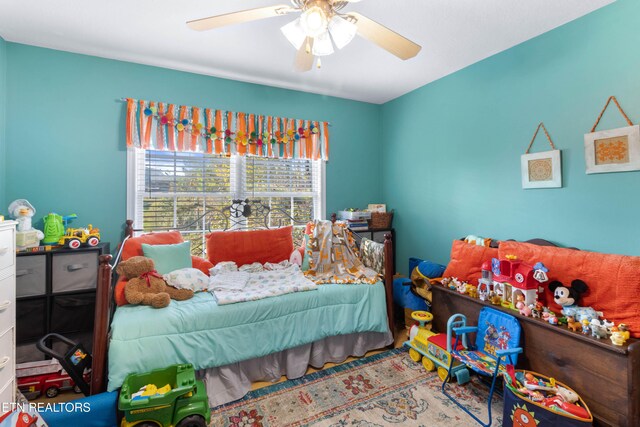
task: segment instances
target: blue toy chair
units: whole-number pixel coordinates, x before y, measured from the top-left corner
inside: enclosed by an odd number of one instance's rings
[[[449,319],[447,330],[448,335],[447,339],[451,342],[451,331],[455,333],[456,337],[449,366],[448,373],[442,384],[442,392],[452,401],[479,423],[485,427],[489,427],[492,423],[491,401],[495,390],[496,380],[506,370],[506,364],[517,364],[517,354],[522,352],[520,345],[521,326],[514,316],[488,307],[483,307],[480,312],[478,320],[478,326],[466,326],[466,317],[461,314],[455,314]],[[486,424],[448,393],[446,389],[447,384],[454,373],[460,384],[468,381],[468,375],[461,375],[460,369],[454,369],[454,359],[457,364],[462,363],[478,374],[492,378],[488,401],[488,415],[489,419]],[[475,346],[468,346],[466,337],[471,333],[476,333]],[[462,346],[459,345],[462,340]]]

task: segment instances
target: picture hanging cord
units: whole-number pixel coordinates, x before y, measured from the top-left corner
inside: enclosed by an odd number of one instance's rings
[[[633,123],[629,118],[621,107],[617,100],[615,96],[610,96],[607,101],[604,107],[600,113],[590,132],[592,133],[595,132],[596,128],[600,121],[604,113],[609,105],[611,100],[613,100],[615,104],[627,122],[629,126],[633,126]]]
[[[542,128],[549,142],[552,149],[553,150],[557,149],[556,148],[552,141],[548,132],[546,128],[543,123],[544,122],[540,122],[532,138],[530,143],[525,152],[525,154],[529,154],[529,152],[533,144],[540,129],[541,128]]]

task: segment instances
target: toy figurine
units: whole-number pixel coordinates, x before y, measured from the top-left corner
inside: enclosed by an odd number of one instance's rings
[[[607,338],[609,334],[609,332],[603,321],[596,319],[592,319],[590,322],[591,336],[598,339]]]
[[[553,325],[557,325],[558,323],[558,319],[555,313],[548,308],[544,307],[542,315],[543,320],[544,320]]]
[[[582,326],[582,334],[586,335],[590,334],[590,326],[589,328],[590,323],[587,319],[583,319],[581,322]]]
[[[477,298],[478,296],[478,288],[475,286],[471,284],[467,283],[466,286],[465,293],[471,297],[473,298]]]
[[[626,328],[626,324],[621,324],[618,326],[613,326],[611,329],[611,334],[610,338],[613,344],[619,346],[623,346],[629,337],[629,332]],[[625,330],[620,329],[624,328]]]
[[[487,284],[479,283],[477,290],[479,300],[486,301],[490,298],[491,293]]]
[[[489,297],[491,304],[496,305],[501,305],[502,300],[500,295],[494,292],[492,292]]]
[[[531,308],[525,305],[524,300],[520,300],[516,305],[517,310],[518,309],[520,314],[527,317],[531,316],[532,312]]]
[[[16,242],[17,249],[25,249],[39,246],[40,242],[44,237],[44,233],[32,227],[32,218],[36,212],[35,208],[25,199],[19,199],[12,202],[8,208],[9,216],[17,221]]]
[[[630,339],[630,333],[629,329],[627,325],[623,323],[620,323],[618,326],[618,330],[623,333],[624,339],[625,341],[629,339]]]
[[[568,329],[570,329],[575,332],[577,332],[582,329],[582,325],[581,322],[574,320],[576,319],[572,316],[567,316],[567,325]]]
[[[453,282],[455,283],[456,289],[458,293],[465,294],[467,289],[467,283],[463,281],[460,281],[454,278]]]
[[[530,304],[529,307],[531,310],[531,316],[534,318],[541,318],[542,310],[540,303],[536,303],[534,304]]]

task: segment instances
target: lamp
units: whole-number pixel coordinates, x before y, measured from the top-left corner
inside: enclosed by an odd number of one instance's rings
[[[357,32],[357,26],[349,20],[342,17],[331,10],[328,11],[319,6],[320,2],[313,2],[311,6],[302,13],[299,18],[281,27],[281,31],[290,43],[298,50],[302,47],[307,37],[314,38],[311,53],[315,56],[326,56],[334,53],[334,42],[338,49],[342,49],[353,40]]]
[[[305,31],[302,27],[300,18],[297,19],[282,27],[281,26],[281,31],[290,43],[294,46],[296,50],[300,49],[305,40],[307,36]]]
[[[335,14],[329,23],[328,29],[334,42],[339,49],[341,49],[351,42],[357,33],[357,29],[356,25],[349,21]]]
[[[325,56],[333,54],[334,50],[332,42],[328,31],[326,31],[315,37],[313,45],[312,50],[313,55],[318,56]]]
[[[315,37],[325,32],[327,28],[328,20],[324,11],[318,6],[313,6],[303,12],[299,19],[302,27],[306,33],[307,36],[311,37]]]

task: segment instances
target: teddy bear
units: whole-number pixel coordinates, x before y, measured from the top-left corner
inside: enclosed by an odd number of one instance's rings
[[[124,291],[125,298],[129,304],[138,304],[149,305],[155,308],[162,308],[168,306],[171,299],[180,301],[192,298],[194,294],[193,290],[185,289],[177,289],[167,285],[162,276],[156,272],[154,263],[152,259],[141,256],[134,256],[125,261],[120,262],[116,270],[120,276],[128,280],[125,286]]]

